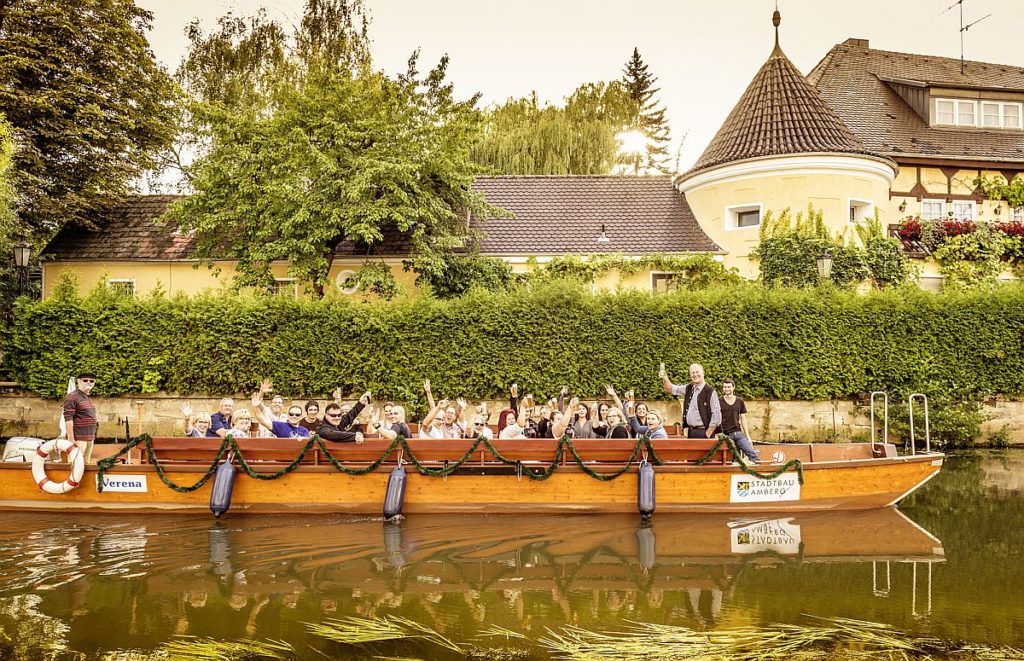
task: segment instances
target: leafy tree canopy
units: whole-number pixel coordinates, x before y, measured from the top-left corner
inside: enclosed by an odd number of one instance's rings
[[[154,151],[167,145],[173,137],[173,102],[175,87],[170,77],[156,64],[146,38],[152,16],[129,0],[6,0],[0,3],[0,111],[11,125],[16,146],[13,158],[13,176],[21,231],[44,241],[66,222],[91,223],[108,204],[127,193],[132,180],[154,164]]]
[[[564,107],[540,104],[535,93],[526,98],[512,99],[487,111],[482,139],[474,146],[472,153],[482,172],[515,175],[548,174],[610,174],[618,161],[619,145],[616,137],[629,122],[633,112],[633,104],[624,86],[620,82],[582,84],[566,99]]]
[[[467,232],[466,213],[489,214],[492,209],[470,190],[475,170],[469,159],[469,148],[479,133],[481,117],[475,106],[477,97],[459,101],[446,80],[447,57],[422,77],[417,69],[418,53],[411,55],[406,73],[393,78],[371,69],[365,15],[360,0],[310,0],[300,26],[292,33],[261,16],[247,20],[224,17],[217,32],[207,36],[194,29],[192,49],[177,75],[190,95],[189,126],[204,151],[189,169],[194,194],[175,205],[170,215],[183,229],[196,233],[198,257],[238,259],[237,286],[268,285],[272,261],[288,260],[290,274],[309,283],[322,294],[338,244],[347,239],[363,246],[369,256],[388,231],[399,233],[417,259],[426,259],[459,243]]]

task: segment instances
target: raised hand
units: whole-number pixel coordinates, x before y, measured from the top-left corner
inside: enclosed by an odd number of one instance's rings
[[[192,406],[187,402],[181,404],[181,410],[183,417],[187,418],[191,418],[193,411]]]
[[[468,407],[468,401],[461,397],[458,397],[456,401],[461,410],[466,410]]]
[[[369,391],[365,391],[358,400],[365,405],[363,406],[369,405],[372,400],[372,393]]]
[[[431,383],[429,379],[425,379],[424,382],[423,386],[425,393],[430,394],[431,392]]]
[[[614,387],[609,384],[605,386],[605,390],[608,395],[614,397],[616,396],[616,392]]]
[[[336,402],[340,402],[342,398],[342,391],[340,387],[337,387],[332,393],[332,397]]]

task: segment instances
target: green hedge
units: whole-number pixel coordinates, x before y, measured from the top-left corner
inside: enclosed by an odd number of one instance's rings
[[[272,378],[278,391],[290,396],[323,396],[339,386],[349,394],[372,388],[380,397],[420,403],[422,379],[430,377],[439,396],[499,397],[513,381],[539,397],[553,394],[564,383],[585,397],[600,395],[606,382],[645,398],[661,397],[657,363],[664,359],[674,380],[685,383],[688,364],[702,362],[713,384],[732,376],[742,396],[817,400],[883,389],[895,395],[914,391],[971,399],[996,393],[1024,395],[1024,287],[1013,285],[986,292],[929,293],[907,288],[861,295],[836,289],[772,290],[755,285],[654,295],[638,292],[592,294],[571,285],[551,285],[529,291],[496,294],[474,293],[446,302],[424,297],[374,304],[338,299],[315,301],[224,296],[132,299],[97,292],[84,299],[66,296],[19,306],[16,323],[4,339],[7,362],[15,377],[41,396],[61,397],[69,374],[86,367],[100,374],[96,394],[113,395],[157,391],[213,395],[252,391],[263,376]]]

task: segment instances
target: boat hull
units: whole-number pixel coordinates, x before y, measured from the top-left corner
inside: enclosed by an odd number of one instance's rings
[[[737,466],[707,465],[668,465],[655,467],[657,512],[782,512],[874,509],[894,504],[940,471],[942,454],[805,463],[803,485],[797,485],[795,471],[786,472],[779,480],[764,482],[750,477]],[[465,467],[447,478],[424,476],[409,468],[403,513],[484,512],[636,512],[637,504],[636,466],[615,480],[598,481],[572,464],[560,467],[545,481],[530,480],[507,467]],[[191,512],[208,511],[212,481],[193,492],[180,493],[163,485],[153,465],[115,465],[105,475],[119,485],[98,491],[96,466],[88,467],[80,488],[60,496],[41,491],[32,479],[29,465],[0,463],[0,510],[158,511]],[[277,513],[308,512],[341,512],[379,515],[382,511],[390,465],[361,476],[346,475],[329,466],[305,465],[276,480],[257,480],[243,474],[237,476],[230,512]],[[166,476],[174,484],[192,485],[206,472],[207,466],[165,466]],[[51,468],[51,480],[61,476],[58,465]],[[256,471],[279,469],[253,464]],[[612,472],[614,468],[593,468],[599,472]],[[132,491],[117,490],[122,484]]]

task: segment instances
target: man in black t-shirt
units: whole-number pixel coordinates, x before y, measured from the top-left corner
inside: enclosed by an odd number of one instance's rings
[[[760,463],[758,451],[754,448],[749,436],[746,417],[746,409],[745,402],[735,395],[735,382],[731,379],[725,379],[722,384],[722,395],[719,399],[722,417],[722,426],[721,431],[732,439],[740,451],[748,458],[750,462],[756,464]]]

